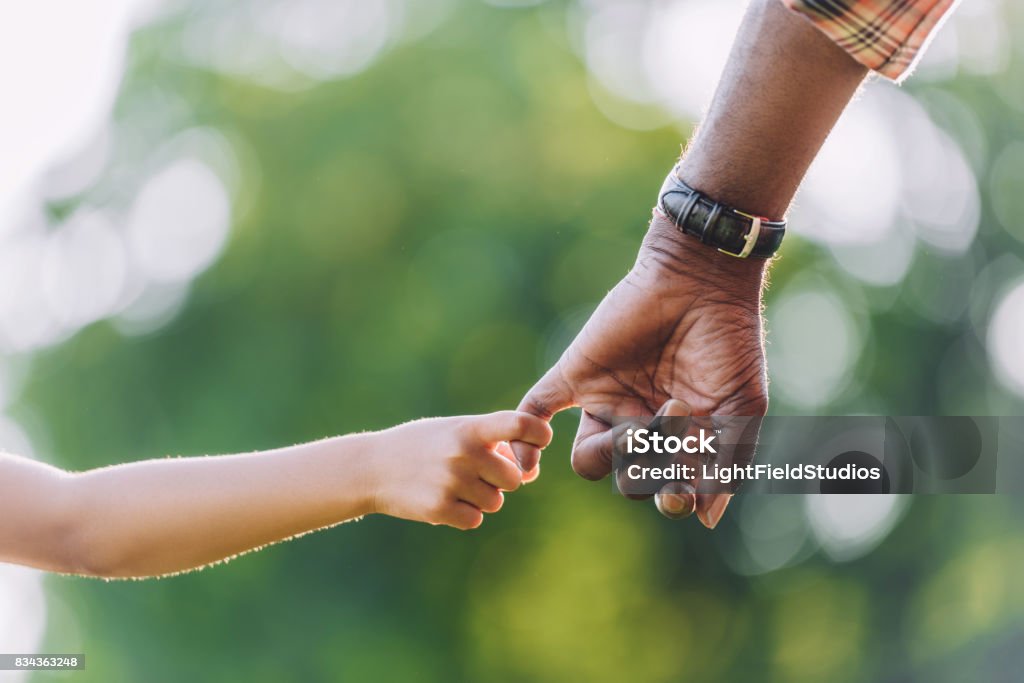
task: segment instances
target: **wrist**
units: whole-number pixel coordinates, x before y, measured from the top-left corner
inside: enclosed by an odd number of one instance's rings
[[[338,486],[339,491],[347,488],[351,493],[346,504],[355,506],[359,516],[378,513],[384,508],[384,485],[388,478],[384,468],[383,448],[380,447],[381,432],[348,435],[336,438],[336,446],[345,471],[342,476],[343,481],[351,482],[349,486]]]
[[[682,233],[661,211],[655,209],[653,218],[643,240],[637,264],[640,268],[654,268],[658,273],[657,277],[664,279],[666,284],[692,289],[695,281],[707,284],[726,293],[738,304],[748,302],[759,311],[761,290],[770,259],[742,259],[723,253],[693,237]]]

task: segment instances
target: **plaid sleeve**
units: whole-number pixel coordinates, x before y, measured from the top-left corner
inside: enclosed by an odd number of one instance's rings
[[[804,15],[816,26],[860,63],[884,76],[897,81],[908,74],[930,38],[948,13],[958,0],[781,0],[787,7]]]

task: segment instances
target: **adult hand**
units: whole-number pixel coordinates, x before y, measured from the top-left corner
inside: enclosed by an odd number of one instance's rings
[[[647,418],[669,398],[680,399],[697,415],[761,416],[766,412],[767,400],[760,308],[765,262],[732,258],[678,233],[667,219],[656,215],[632,271],[612,290],[559,361],[524,398],[521,408],[544,418],[574,404],[585,409],[573,453],[573,468],[587,478],[601,478],[610,470],[614,436],[608,426],[612,416]],[[774,0],[754,0],[749,3],[712,102],[678,169],[680,179],[718,202],[772,220],[781,220],[796,190],[827,135],[868,71],[812,24]],[[723,514],[728,497],[697,494],[697,514],[705,525],[713,527]],[[527,479],[534,476],[539,450],[515,445]],[[751,427],[739,441],[751,443],[758,421],[735,421]],[[738,448],[731,458],[741,465],[751,448]]]
[[[768,406],[760,298],[766,263],[762,260],[744,260],[725,255],[691,237],[682,235],[666,217],[656,212],[632,270],[608,294],[561,358],[523,398],[520,409],[546,419],[571,406],[584,408],[572,453],[572,468],[582,477],[596,481],[611,472],[615,435],[611,427],[613,417],[648,419],[669,399],[681,400],[695,415],[763,416]],[[729,501],[728,495],[697,493],[694,504],[699,519],[710,529],[717,525]],[[539,462],[540,450],[518,442],[513,447],[524,471],[531,472]],[[669,514],[686,507],[685,492],[678,500],[661,496],[658,507]]]

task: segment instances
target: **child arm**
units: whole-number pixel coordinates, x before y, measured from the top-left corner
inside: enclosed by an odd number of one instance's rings
[[[373,435],[357,435],[246,455],[150,460],[72,474],[29,460],[6,455],[0,461],[0,559],[58,572],[109,577],[150,576],[192,569],[304,532],[370,513],[366,451]]]
[[[14,562],[52,571],[114,578],[162,575],[197,568],[278,541],[374,512],[465,529],[479,525],[482,514],[501,508],[501,489],[514,489],[522,479],[517,467],[496,452],[499,442],[514,438],[546,445],[551,435],[543,421],[509,412],[490,415],[422,420],[380,432],[337,437],[302,445],[252,454],[142,461],[74,474],[16,456],[0,456],[0,561]]]

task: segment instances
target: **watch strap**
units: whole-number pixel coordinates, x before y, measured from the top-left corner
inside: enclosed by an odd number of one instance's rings
[[[718,202],[689,186],[678,177],[678,165],[668,175],[659,194],[657,207],[683,233],[694,237],[726,254],[742,258],[769,258],[778,251],[785,233],[786,221],[773,221],[743,212]]]

